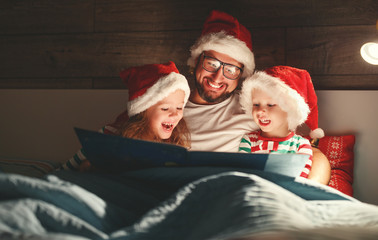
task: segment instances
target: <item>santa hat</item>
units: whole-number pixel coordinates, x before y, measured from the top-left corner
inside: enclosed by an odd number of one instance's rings
[[[214,10],[213,10],[205,22],[203,28],[201,36],[191,48],[191,56],[187,62],[188,66],[195,68],[196,60],[202,52],[211,50],[228,55],[244,65],[242,77],[250,76],[254,72],[255,66],[254,55],[252,51],[252,46],[251,35],[247,28],[240,24],[237,19],[226,13]]]
[[[272,98],[276,100],[283,111],[287,112],[288,124],[290,130],[293,131],[300,125],[304,123],[311,129],[310,136],[312,138],[322,138],[324,135],[323,129],[318,128],[318,114],[317,97],[309,73],[305,70],[295,68],[287,66],[277,66],[266,69],[264,72],[258,71],[252,76],[246,79],[243,83],[240,99],[240,103],[243,109],[250,115],[252,115],[252,89],[259,89],[269,94]]]
[[[171,93],[179,89],[183,90],[185,93],[184,105],[186,103],[190,94],[190,91],[187,80],[184,76],[180,74],[174,63],[170,61],[170,62],[163,64],[152,64],[129,68],[121,72],[120,76],[128,88],[129,98],[127,106],[128,115],[130,117],[146,110],[169,95]]]

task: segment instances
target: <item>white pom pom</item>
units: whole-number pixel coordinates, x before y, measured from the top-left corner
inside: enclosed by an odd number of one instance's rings
[[[325,135],[323,130],[320,128],[316,128],[318,129],[313,129],[315,130],[311,131],[309,135],[310,135],[311,139],[319,139],[323,137],[325,136],[323,135]]]

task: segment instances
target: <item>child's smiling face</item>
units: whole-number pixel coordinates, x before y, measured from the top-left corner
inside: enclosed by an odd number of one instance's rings
[[[287,117],[287,113],[281,109],[276,100],[272,98],[269,94],[259,89],[252,89],[252,112],[253,118],[256,123],[262,131],[262,136],[267,137],[285,137],[289,134]]]
[[[157,103],[146,110],[147,116],[149,120],[150,129],[154,132],[153,133],[161,139],[168,139],[171,135],[173,130],[177,125],[182,118],[183,114],[184,102],[185,94],[183,90],[177,90],[171,93],[165,98]]]

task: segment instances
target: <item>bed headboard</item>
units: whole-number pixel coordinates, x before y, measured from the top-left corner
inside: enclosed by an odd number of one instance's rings
[[[289,65],[308,70],[312,76],[316,90],[365,89],[378,89],[378,68],[363,61],[359,52],[363,43],[378,40],[375,25],[377,19],[378,5],[375,1],[346,1],[341,5],[337,2],[319,1],[303,2],[280,0],[256,2],[239,0],[233,1],[234,7],[230,8],[228,1],[183,1],[158,1],[140,0],[137,5],[129,1],[53,1],[46,4],[42,1],[34,1],[32,5],[25,1],[11,1],[0,9],[1,32],[0,43],[0,88],[9,89],[124,89],[123,85],[119,79],[118,74],[123,68],[150,63],[161,63],[173,60],[183,74],[187,74],[186,62],[189,56],[189,49],[201,32],[202,26],[210,11],[215,7],[234,16],[251,31],[254,55],[256,59],[257,69],[278,65]]]

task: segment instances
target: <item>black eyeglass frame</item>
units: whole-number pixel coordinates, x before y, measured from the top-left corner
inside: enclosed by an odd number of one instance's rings
[[[209,72],[214,72],[212,73],[219,71],[219,68],[223,67],[222,68],[222,72],[223,76],[227,78],[227,79],[234,80],[238,79],[242,74],[243,72],[243,68],[241,68],[232,64],[226,63],[221,61],[216,58],[209,56],[205,55],[205,53],[202,53],[203,57],[202,66],[203,69]],[[220,63],[220,67],[217,69],[213,71],[211,71],[205,68],[204,63],[205,58],[212,59],[218,61]],[[232,66],[237,68],[241,71],[240,72],[238,76],[234,78],[230,78],[226,76],[224,72],[224,67],[227,66]]]

